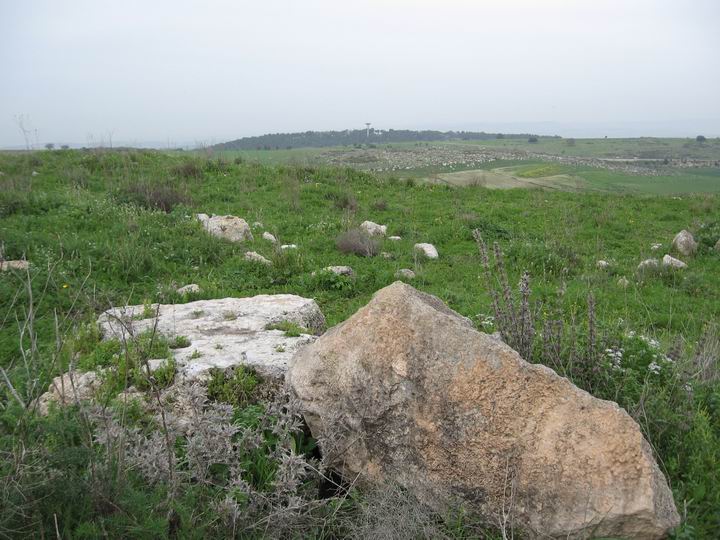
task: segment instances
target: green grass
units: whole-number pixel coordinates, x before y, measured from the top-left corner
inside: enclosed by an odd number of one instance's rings
[[[557,155],[605,158],[619,158],[674,159],[687,158],[720,160],[720,138],[709,139],[705,142],[699,143],[693,138],[660,138],[650,137],[628,138],[576,138],[573,145],[570,138],[539,137],[538,143],[530,143],[525,139],[501,139],[481,141],[454,141],[446,144],[471,144],[490,148],[524,150],[533,152]]]
[[[33,397],[74,359],[71,346],[56,356],[56,330],[73,339],[85,369],[114,363],[121,354],[117,342],[101,342],[92,323],[99,312],[116,305],[182,302],[176,286],[195,282],[202,288],[196,299],[290,292],[317,299],[330,327],[348,318],[379,289],[393,282],[396,270],[409,267],[417,273],[413,286],[438,296],[452,308],[479,323],[493,312],[471,231],[478,228],[488,242],[497,242],[504,252],[512,283],[517,283],[523,271],[530,271],[533,296],[543,307],[583,321],[589,292],[594,295],[599,328],[615,337],[631,331],[657,338],[665,351],[674,347],[689,355],[709,324],[720,319],[720,254],[710,249],[720,236],[720,196],[706,193],[687,193],[679,198],[663,195],[676,192],[677,177],[632,177],[589,168],[581,173],[594,186],[622,185],[625,191],[645,191],[642,197],[627,193],[576,193],[518,189],[497,192],[479,187],[451,188],[370,175],[352,169],[212,161],[180,153],[55,151],[36,154],[0,154],[0,234],[6,259],[27,258],[31,263],[29,289],[21,272],[0,273],[0,361],[21,396]],[[720,451],[720,391],[717,385],[697,390],[682,420],[675,406],[677,385],[668,380],[646,387],[648,351],[636,350],[637,376],[607,385],[602,397],[618,400],[632,412],[642,403],[656,415],[643,428],[658,452],[681,509],[687,504],[688,518],[680,537],[709,537],[716,529],[719,498],[716,472]],[[3,385],[0,433],[5,449],[31,431],[38,445],[56,444],[58,448],[79,448],[67,419],[46,419],[31,428],[16,419],[12,396]],[[239,246],[208,236],[192,215],[198,212],[238,215],[250,223],[261,222],[284,243],[298,243],[298,251],[277,252],[261,238],[263,228],[254,228],[255,241]],[[367,219],[388,226],[388,234],[402,236],[399,242],[384,241],[380,250],[392,253],[392,259],[341,254],[335,247],[336,236]],[[639,261],[666,253],[674,234],[686,227],[701,240],[701,247],[686,271],[635,276]],[[32,301],[37,348],[37,373],[29,375],[20,356],[19,330]],[[255,384],[242,373],[238,379],[214,380],[215,395],[242,405]],[[135,498],[127,507],[132,513],[163,498],[164,492],[134,482]],[[179,340],[139,347],[137,358],[165,358],[170,348],[191,345]],[[719,179],[715,170],[697,170],[688,188],[709,192]],[[431,242],[439,249],[439,260],[417,260],[412,249],[416,242]],[[311,273],[331,265],[350,265],[356,278]],[[257,251],[274,262],[268,267],[243,260],[245,250]],[[336,204],[338,193],[352,196],[356,204]],[[48,432],[62,427],[68,431],[52,443]],[[598,258],[612,262],[609,272],[595,268]],[[135,190],[137,184],[166,186],[164,190]],[[525,164],[531,177],[547,165]],[[621,275],[631,280],[628,289],[616,285]],[[166,515],[151,514],[161,529]],[[31,349],[30,336],[24,334],[22,348]],[[658,253],[649,248],[656,242],[664,244]],[[125,381],[115,380],[113,390],[125,386]],[[172,373],[161,373],[161,381],[171,380]],[[198,168],[181,168],[190,159]],[[76,524],[83,520],[66,515],[65,519]],[[113,531],[131,531],[132,523]],[[639,187],[653,181],[652,191]],[[72,475],[63,473],[64,482],[71,482]]]

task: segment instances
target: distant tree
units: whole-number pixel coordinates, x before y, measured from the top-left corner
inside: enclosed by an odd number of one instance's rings
[[[506,136],[502,133],[498,133],[496,136],[497,139],[504,139],[505,137]]]
[[[55,146],[54,143],[46,143],[45,146],[46,149],[49,150],[53,150]]]
[[[570,138],[566,140],[567,147],[568,146],[573,147],[576,145],[576,141],[574,138]]]
[[[702,135],[698,135],[696,138],[696,141],[702,143],[702,142],[706,142],[706,137]]]
[[[528,139],[528,143],[533,143],[533,144],[538,142],[538,137],[536,136],[530,136]]]
[[[69,145],[65,144],[61,146],[62,151],[63,150],[65,150],[69,149]]]

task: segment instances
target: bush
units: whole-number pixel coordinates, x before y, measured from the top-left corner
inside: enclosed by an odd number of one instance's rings
[[[203,169],[194,161],[188,161],[176,166],[171,169],[171,174],[174,176],[187,179],[200,179],[203,177],[204,173]]]
[[[152,185],[147,183],[136,183],[134,182],[122,189],[119,196],[120,202],[126,202],[133,203],[148,209],[155,210],[161,210],[167,213],[173,210],[174,207],[181,204],[188,205],[192,202],[190,197],[186,194],[179,191],[172,186],[165,184]]]
[[[343,253],[348,254],[352,253],[359,256],[368,257],[372,257],[378,254],[379,250],[379,242],[371,237],[365,232],[360,229],[356,228],[348,231],[337,237],[336,242],[337,249]]]
[[[354,213],[358,208],[358,204],[357,200],[351,192],[345,191],[343,192],[333,192],[326,194],[326,198],[334,201],[334,205],[337,209],[344,210],[348,210]]]

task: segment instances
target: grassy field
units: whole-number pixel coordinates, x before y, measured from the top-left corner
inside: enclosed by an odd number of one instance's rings
[[[694,139],[641,137],[637,138],[580,138],[576,139],[566,138],[539,137],[537,143],[531,143],[526,139],[501,139],[482,141],[467,141],[451,142],[447,144],[473,144],[490,148],[520,150],[556,155],[603,158],[620,158],[673,159],[688,158],[716,160],[720,159],[720,138],[708,139],[704,142],[698,142]]]
[[[168,509],[168,486],[149,484],[135,474],[116,474],[104,480],[107,489],[98,496],[92,465],[104,452],[101,444],[82,439],[83,416],[63,413],[42,420],[25,414],[18,402],[28,403],[71,361],[81,361],[100,345],[92,335],[73,357],[65,348],[103,310],[115,305],[183,301],[174,288],[197,282],[203,291],[192,299],[288,292],[315,298],[332,326],[346,319],[377,290],[393,282],[396,270],[409,267],[418,274],[412,285],[437,296],[486,331],[497,329],[472,230],[503,250],[511,284],[529,271],[539,337],[548,318],[562,319],[573,330],[560,363],[550,365],[599,397],[616,400],[638,420],[669,480],[684,521],[675,538],[712,538],[720,525],[720,391],[716,324],[720,318],[720,253],[711,249],[720,237],[720,197],[706,193],[688,193],[680,197],[528,189],[492,190],[481,186],[451,187],[369,174],[349,168],[302,165],[270,165],[258,162],[151,152],[57,151],[0,156],[0,238],[5,259],[28,258],[30,272],[0,272],[0,364],[14,388],[0,382],[0,476],[16,483],[0,492],[0,536],[30,536],[37,531],[79,538],[107,532],[114,537],[166,537],[174,512],[183,517],[180,537],[226,536],[212,505],[228,493],[224,486],[202,487],[184,483]],[[380,246],[391,258],[358,256],[337,251],[336,237],[366,219],[388,225],[388,233],[403,238]],[[239,245],[208,237],[192,215],[198,212],[238,215],[250,223],[263,222],[251,244]],[[683,228],[693,232],[702,245],[683,271],[636,272],[639,261],[669,253],[672,236]],[[582,177],[593,186],[624,186],[623,191],[644,191],[625,178],[612,177],[608,171],[587,170]],[[51,467],[52,483],[32,475],[33,463],[17,468],[26,447],[40,449],[37,466]],[[567,173],[538,163],[513,164],[515,177]],[[316,151],[292,150],[240,154],[245,158],[290,160]],[[318,278],[311,273],[328,265],[351,265],[357,277]],[[412,249],[415,242],[433,242],[441,256],[436,262],[417,259]],[[297,243],[297,253],[278,252],[260,237],[267,229],[283,243]],[[614,368],[604,353],[609,346],[626,350],[623,368]],[[271,268],[244,260],[244,251],[255,250],[273,261]],[[583,344],[587,338],[589,310],[597,326],[597,350]],[[322,529],[302,529],[302,536],[331,537],[338,532],[326,523]],[[657,181],[655,193],[675,193],[671,180],[641,178],[640,182]],[[649,367],[656,357],[670,355],[659,374]],[[540,340],[530,360],[546,363]],[[456,538],[477,535],[461,526],[453,531]],[[717,171],[692,173],[717,183]],[[344,511],[353,513],[354,495],[342,502]],[[596,268],[599,258],[610,263],[610,269]],[[23,500],[23,512],[12,511]],[[624,276],[629,286],[617,285]]]
[[[584,158],[699,159],[720,160],[720,140],[712,139],[702,143],[686,139],[637,138],[633,139],[579,139],[570,145],[566,139],[541,138],[535,144],[523,139],[503,139],[483,141],[459,141],[424,143],[402,143],[375,146],[359,149],[350,147],[304,148],[284,150],[232,151],[220,152],[223,158],[231,160],[237,158],[268,165],[299,165],[318,166],[330,164],[350,166],[359,170],[382,170],[377,173],[385,177],[412,178],[430,182],[464,186],[475,183],[491,188],[537,187],[575,191],[596,191],[675,195],[690,193],[720,193],[720,168],[715,163],[705,167],[665,167],[639,162],[637,171],[614,163],[605,167],[557,161],[575,158]],[[479,161],[495,154],[497,159],[480,163],[472,158],[479,153]],[[515,156],[496,152],[515,152]]]
[[[555,189],[574,191],[598,191],[616,193],[665,195],[677,195],[699,193],[720,193],[720,168],[679,169],[672,174],[644,175],[632,174],[592,167],[567,165],[550,162],[534,162],[518,165],[509,165],[505,162],[492,163],[484,169],[470,169],[451,172],[427,173],[427,179],[432,182],[458,186],[465,186],[475,184],[489,188],[507,189],[512,188],[532,188]]]

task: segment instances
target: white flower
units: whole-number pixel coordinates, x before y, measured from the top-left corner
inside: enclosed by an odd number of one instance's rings
[[[654,361],[648,365],[648,369],[651,373],[655,374],[659,374],[661,370],[661,366]]]

